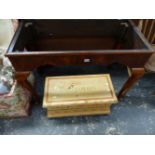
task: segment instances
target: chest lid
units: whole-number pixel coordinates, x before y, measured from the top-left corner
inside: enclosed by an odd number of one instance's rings
[[[115,103],[117,102],[117,98],[113,87],[111,79],[109,74],[101,74],[97,75],[91,75],[71,76],[51,77],[47,77],[45,83],[43,106],[44,108],[57,107],[67,106],[90,105],[108,103]]]

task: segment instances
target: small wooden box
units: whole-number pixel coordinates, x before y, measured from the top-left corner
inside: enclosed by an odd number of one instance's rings
[[[114,90],[109,74],[101,74],[99,75],[92,75],[72,76],[50,77],[46,78],[44,95],[43,106],[45,108],[47,108],[48,113],[48,117],[54,117],[73,116],[84,115],[105,114],[109,114],[110,112],[110,108],[111,104],[117,103],[117,99]]]

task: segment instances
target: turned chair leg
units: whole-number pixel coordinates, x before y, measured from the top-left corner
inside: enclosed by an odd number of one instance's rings
[[[120,91],[118,95],[118,99],[119,99],[125,96],[125,95],[134,84],[143,76],[145,72],[144,68],[130,68],[132,69],[128,68],[129,76],[128,80],[126,82]]]
[[[34,98],[37,104],[38,102],[39,104],[39,98],[36,92],[33,87],[28,81],[27,79],[30,74],[30,72],[16,72],[15,77],[16,78],[18,83],[24,88],[26,88],[29,92],[30,90],[30,92]]]

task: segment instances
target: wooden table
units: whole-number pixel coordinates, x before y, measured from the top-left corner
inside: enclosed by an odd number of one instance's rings
[[[33,88],[27,80],[27,78],[31,72],[41,66],[48,65],[54,66],[75,65],[79,66],[92,65],[107,65],[117,63],[125,65],[129,67],[131,75],[130,76],[120,91],[118,95],[119,98],[124,96],[129,89],[144,75],[144,66],[147,61],[151,55],[154,51],[136,26],[129,20],[21,20],[18,28],[11,42],[6,55],[10,60],[16,71],[16,78],[19,83],[24,87],[31,91],[37,100],[37,95]]]

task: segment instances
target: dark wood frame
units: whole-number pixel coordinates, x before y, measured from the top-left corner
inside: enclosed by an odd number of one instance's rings
[[[100,65],[100,64],[104,65],[108,65],[113,63],[117,63],[125,65],[131,68],[131,75],[127,81],[122,88],[118,95],[119,98],[123,97],[126,93],[144,74],[144,66],[147,61],[151,55],[154,51],[143,35],[135,24],[130,20],[128,21],[131,25],[135,33],[139,38],[141,40],[137,41],[137,45],[141,42],[145,45],[146,49],[138,49],[126,50],[122,49],[112,50],[89,50],[67,51],[56,51],[48,52],[50,51],[38,52],[18,52],[14,51],[18,38],[22,31],[22,28],[24,23],[22,21],[21,23],[15,34],[13,38],[6,54],[6,55],[10,60],[16,71],[16,78],[19,83],[24,87],[31,91],[35,98],[38,99],[37,95],[33,88],[29,83],[27,80],[28,75],[35,69],[41,66],[48,65],[54,66],[73,65]],[[88,62],[84,62],[84,60],[89,60]],[[31,21],[30,23],[27,24],[31,24]]]

